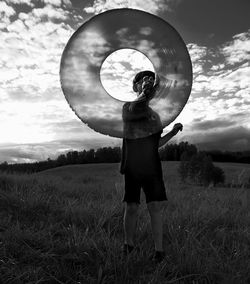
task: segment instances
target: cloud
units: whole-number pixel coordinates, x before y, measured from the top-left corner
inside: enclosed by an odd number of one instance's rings
[[[1,158],[0,163],[6,161],[9,163],[26,163],[31,162],[42,161],[48,159],[48,158],[55,159],[61,154],[64,154],[70,151],[75,150],[80,151],[92,149],[96,149],[107,146],[115,147],[117,146],[121,146],[121,142],[120,139],[117,139],[106,136],[100,135],[99,136],[95,134],[95,137],[78,136],[78,138],[69,137],[71,138],[66,139],[64,134],[64,139],[58,140],[53,140],[49,142],[29,143],[22,144],[16,143],[1,145],[0,152],[0,156]]]
[[[249,58],[247,62],[245,59],[249,57],[248,46],[248,32],[233,36],[233,41],[228,42],[216,48],[208,48],[194,44],[189,44],[188,47],[194,68],[194,79],[190,103],[197,107],[194,114],[198,112],[207,112],[208,118],[212,119],[216,116],[219,118],[242,112],[246,109],[249,95],[249,87],[250,67]],[[245,115],[244,125],[249,125]],[[234,52],[236,53],[234,58]]]
[[[193,43],[189,43],[191,44],[187,44],[187,48],[189,52],[191,58],[193,70],[194,80],[196,80],[200,75],[203,76],[204,72],[204,68],[209,59],[209,53],[210,53],[209,49],[205,46],[198,46],[200,45]],[[195,83],[193,87],[195,88]]]
[[[41,19],[46,20],[59,20],[64,21],[69,18],[69,13],[65,10],[61,8],[52,6],[53,5],[48,4],[42,8],[37,8],[32,10],[32,14],[37,18],[41,20]]]
[[[159,39],[157,40],[152,33],[152,28],[149,26],[142,26],[138,32],[138,34],[135,34],[134,32],[127,28],[122,28],[117,30],[116,33],[120,43],[120,48],[129,47],[141,52],[147,56],[154,66],[155,68],[159,68],[161,64],[161,59],[159,55],[161,48],[159,48]],[[141,19],[142,19],[143,15],[140,15]],[[139,33],[142,36],[138,36]]]
[[[0,30],[3,29],[9,25],[11,21],[10,22],[10,18],[16,14],[15,10],[10,6],[5,3],[6,2],[0,1],[0,15],[1,19],[0,26]]]
[[[47,21],[42,22],[38,15],[42,15],[48,11],[48,6],[41,14],[36,14],[37,9],[34,9],[27,13],[22,12],[18,14],[18,18],[8,25],[8,32],[2,32],[0,40],[0,51],[2,55],[0,59],[0,63],[2,67],[0,71],[1,81],[0,86],[6,90],[6,94],[10,94],[7,100],[41,100],[47,100],[56,99],[56,96],[47,96],[48,89],[52,93],[57,94],[60,88],[58,72],[59,68],[62,51],[73,30],[65,23],[55,23]],[[53,85],[54,91],[51,88]]]
[[[205,56],[206,56],[208,48],[204,46],[200,46],[197,44],[193,43],[189,43],[187,46],[192,62],[197,63],[200,61],[201,62],[203,62]]]
[[[152,31],[151,27],[142,27],[140,30],[140,34],[144,35],[149,36],[153,33],[153,29]]]
[[[225,128],[230,127],[236,123],[235,121],[231,121],[228,119],[223,118],[225,119],[221,119],[209,120],[201,121],[197,119],[194,119],[192,124],[194,130],[203,131],[205,130],[206,131],[213,129]]]
[[[26,5],[32,7],[35,5],[32,3],[32,0],[5,0],[5,2],[11,5]]]
[[[226,63],[230,65],[232,65],[244,62],[249,62],[250,60],[250,28],[247,32],[235,35],[233,38],[233,40],[225,44],[220,48],[220,52],[224,55],[226,59]]]
[[[169,0],[94,0],[93,6],[85,7],[84,10],[87,14],[88,13],[98,14],[105,11],[112,9],[123,8],[130,8],[142,10],[155,14],[156,14],[163,11],[172,11],[173,7],[174,7],[180,3],[180,0],[179,1]]]
[[[45,5],[50,5],[56,7],[66,7],[64,8],[72,7],[72,4],[70,0],[40,0],[39,2]],[[5,2],[9,5],[24,5],[32,7],[34,7],[37,1],[35,0],[5,0]]]
[[[15,15],[15,10],[10,6],[5,3],[6,2],[1,1],[0,4],[0,12],[2,17],[9,17]]]
[[[43,159],[40,160],[44,160],[48,158],[46,154],[46,150],[48,149],[40,145],[34,145],[30,146],[22,145],[9,145],[7,146],[1,146],[0,152],[1,160],[0,162],[6,161],[9,163],[16,163],[16,162],[20,163],[24,163],[35,162],[39,160],[38,157]]]
[[[230,151],[242,151],[250,149],[250,129],[246,127],[240,126],[235,126],[222,130],[216,130],[206,133],[208,132],[199,133],[199,135],[194,133],[189,139],[190,142],[196,144],[199,148],[204,150],[219,149]]]
[[[72,7],[72,4],[70,0],[43,0],[44,4],[46,4],[47,6],[47,4],[58,7],[64,6],[67,7]]]

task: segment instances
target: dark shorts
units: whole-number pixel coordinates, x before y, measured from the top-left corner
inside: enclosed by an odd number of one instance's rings
[[[142,188],[145,194],[146,198],[146,203],[148,203],[152,201],[163,201],[167,200],[166,192],[165,189],[164,182],[161,176],[146,176],[136,177],[128,173],[125,173],[125,192],[123,202],[132,203],[136,203],[140,204],[140,198],[141,188]]]

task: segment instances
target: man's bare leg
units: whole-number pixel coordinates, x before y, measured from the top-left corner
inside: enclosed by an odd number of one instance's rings
[[[151,224],[153,237],[155,245],[155,250],[158,251],[163,251],[163,217],[164,201],[152,201],[154,202],[149,202],[147,205],[151,219]]]
[[[124,230],[125,236],[124,243],[130,245],[130,246],[134,246],[134,240],[137,222],[138,212],[139,204],[135,203],[126,203],[125,207],[124,220]]]

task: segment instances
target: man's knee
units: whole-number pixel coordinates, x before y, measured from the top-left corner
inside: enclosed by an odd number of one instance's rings
[[[151,201],[153,202],[149,202],[147,205],[148,209],[150,214],[155,214],[162,213],[166,205],[166,202],[164,201]]]
[[[132,215],[137,214],[139,206],[139,204],[135,203],[126,203],[126,213],[130,214]]]

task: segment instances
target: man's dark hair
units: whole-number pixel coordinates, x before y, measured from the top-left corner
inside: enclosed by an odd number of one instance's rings
[[[136,83],[137,83],[146,76],[153,77],[154,80],[155,78],[155,73],[151,71],[147,70],[143,71],[142,71],[138,73],[137,73],[133,80],[133,89],[136,93],[138,91],[137,88]]]

